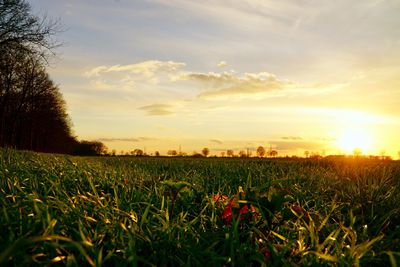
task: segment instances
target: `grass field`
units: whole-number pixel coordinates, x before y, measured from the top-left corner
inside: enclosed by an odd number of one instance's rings
[[[51,265],[86,266],[183,266],[399,266],[400,260],[400,163],[395,161],[349,160],[221,159],[110,157],[89,158],[0,150],[0,265],[13,266]]]

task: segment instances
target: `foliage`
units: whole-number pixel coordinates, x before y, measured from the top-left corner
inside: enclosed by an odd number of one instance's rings
[[[133,265],[170,266],[195,265],[232,266],[397,266],[400,259],[400,229],[398,225],[400,197],[400,163],[362,159],[305,160],[218,158],[124,157],[75,157],[0,150],[0,198],[1,204],[0,229],[0,265],[15,266],[38,266],[56,263],[71,266],[129,266]]]
[[[76,142],[71,131],[71,124],[66,109],[66,105],[59,89],[49,77],[44,66],[47,53],[53,48],[54,44],[51,38],[56,32],[56,24],[32,15],[29,4],[23,0],[0,0],[0,146],[31,150],[44,152],[71,153]]]
[[[210,151],[207,147],[206,147],[202,149],[202,154],[205,158],[206,157],[209,155]]]
[[[39,18],[31,13],[31,8],[28,2],[24,0],[0,0],[0,49],[2,52],[7,51],[13,51],[26,54],[39,56],[43,59],[52,49],[58,45],[52,38],[59,30],[58,22],[49,20],[45,18]]]
[[[89,141],[83,140],[79,142],[78,142],[76,146],[75,145],[74,153],[75,155],[86,156],[91,156],[102,155],[107,153],[107,148],[102,142],[96,141]]]
[[[258,157],[262,157],[260,158],[264,157],[266,152],[264,147],[260,146],[259,146],[256,151]]]

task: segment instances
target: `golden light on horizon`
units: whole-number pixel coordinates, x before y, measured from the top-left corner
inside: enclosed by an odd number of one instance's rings
[[[368,131],[367,129],[357,128],[350,128],[352,129],[347,129],[342,132],[337,140],[337,144],[336,145],[346,153],[353,153],[354,150],[358,149],[362,151],[363,153],[370,152],[373,148],[373,140],[371,135]]]

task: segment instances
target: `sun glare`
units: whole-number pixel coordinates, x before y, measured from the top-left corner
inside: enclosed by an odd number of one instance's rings
[[[372,139],[370,135],[367,130],[363,129],[348,129],[350,130],[343,131],[341,135],[339,137],[337,141],[337,144],[340,149],[344,150],[344,152],[349,153],[353,153],[354,150],[357,149],[361,150],[364,153],[369,151],[372,147]]]

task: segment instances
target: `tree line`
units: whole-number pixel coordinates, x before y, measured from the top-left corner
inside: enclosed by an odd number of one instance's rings
[[[60,26],[58,22],[53,20],[36,16],[31,13],[31,7],[26,0],[0,0],[0,147],[7,147],[44,152],[87,154],[100,154],[105,145],[86,141],[78,142],[72,131],[72,124],[66,110],[66,104],[58,86],[50,78],[46,70],[49,60],[54,54],[54,48],[61,45],[54,40],[55,35],[59,32]]]

